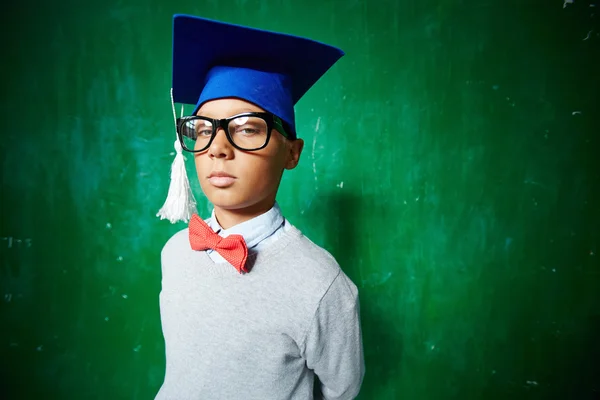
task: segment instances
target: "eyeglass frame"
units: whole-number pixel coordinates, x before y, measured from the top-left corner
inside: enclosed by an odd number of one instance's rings
[[[257,151],[266,147],[270,140],[272,130],[275,129],[288,140],[295,140],[296,138],[294,134],[287,132],[292,132],[288,124],[280,118],[271,113],[265,112],[246,112],[222,119],[215,119],[203,116],[197,116],[197,115],[181,117],[176,119],[177,134],[183,150],[193,153],[203,152],[209,149],[217,134],[219,128],[222,128],[230,144],[235,148],[242,151]],[[264,120],[267,125],[267,137],[265,143],[260,147],[252,149],[245,149],[235,144],[229,132],[229,126],[230,122],[241,117],[258,117]],[[195,120],[202,120],[212,123],[212,131],[211,136],[206,146],[199,150],[192,150],[186,147],[181,129],[184,124]]]

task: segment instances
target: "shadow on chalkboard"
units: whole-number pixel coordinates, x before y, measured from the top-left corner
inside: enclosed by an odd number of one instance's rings
[[[376,294],[366,292],[362,286],[359,259],[366,258],[358,252],[359,247],[366,248],[357,245],[360,241],[365,239],[364,233],[372,230],[362,229],[358,224],[370,221],[368,213],[374,208],[377,199],[354,195],[348,191],[337,190],[320,196],[310,213],[320,216],[328,215],[323,246],[335,257],[343,270],[359,288],[361,308],[361,323],[363,331],[363,343],[365,356],[366,372],[365,379],[370,381],[369,385],[364,385],[359,398],[372,398],[366,391],[367,387],[376,388],[389,385],[399,372],[399,362],[402,351],[402,337],[396,331],[393,321],[389,320]],[[321,399],[318,389],[319,383],[315,381],[315,399]],[[370,340],[368,344],[364,339],[367,334]],[[366,266],[370,269],[376,269],[378,266]]]

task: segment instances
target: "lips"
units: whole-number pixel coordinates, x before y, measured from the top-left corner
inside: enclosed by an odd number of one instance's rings
[[[234,176],[229,174],[222,171],[215,171],[208,176],[208,180],[210,184],[216,187],[221,188],[229,187],[234,183],[237,178]]]

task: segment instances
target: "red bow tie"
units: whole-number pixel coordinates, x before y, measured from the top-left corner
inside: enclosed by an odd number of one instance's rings
[[[245,272],[249,272],[245,266],[247,258],[248,252],[246,244],[242,236],[238,234],[230,235],[224,238],[215,233],[196,213],[191,218],[189,225],[189,240],[193,250],[201,251],[211,249],[216,251],[227,261],[234,266],[239,273]]]

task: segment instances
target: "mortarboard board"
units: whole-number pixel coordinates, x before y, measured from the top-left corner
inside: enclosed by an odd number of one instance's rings
[[[294,106],[303,96],[344,54],[341,49],[306,38],[211,20],[195,16],[176,14],[173,19],[173,68],[171,98],[175,117],[174,103],[195,104],[194,115],[204,102],[221,98],[234,97],[248,101],[279,117],[290,126],[292,139],[296,137]],[[177,139],[175,143],[176,156],[171,169],[171,183],[166,202],[156,216],[168,219],[173,223],[180,220],[188,221],[195,208],[195,201],[187,179],[181,145]]]
[[[231,24],[188,15],[175,15],[173,23],[173,94],[175,103],[196,104],[195,112],[204,102],[225,97],[237,97],[253,103],[287,122],[295,134],[294,106],[331,66],[344,55],[343,51],[335,47],[306,38]]]

